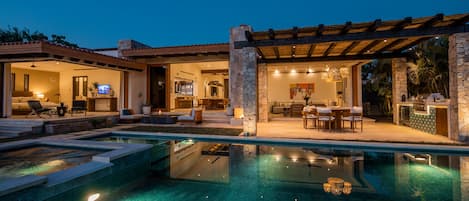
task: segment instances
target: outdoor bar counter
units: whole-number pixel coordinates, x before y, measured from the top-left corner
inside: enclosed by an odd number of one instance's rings
[[[400,113],[396,116],[398,117],[397,124],[406,126],[429,133],[434,134],[440,135],[448,137],[449,114],[448,110],[449,104],[449,100],[446,100],[442,102],[424,102],[424,104],[415,102],[402,102],[397,104],[398,109],[397,112]]]

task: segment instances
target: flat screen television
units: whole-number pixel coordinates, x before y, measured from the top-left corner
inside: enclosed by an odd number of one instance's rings
[[[106,95],[110,93],[110,85],[108,84],[99,84],[98,87],[98,94],[102,94]]]

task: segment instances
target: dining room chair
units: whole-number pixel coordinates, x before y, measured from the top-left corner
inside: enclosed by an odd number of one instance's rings
[[[345,113],[343,117],[342,118],[342,126],[344,129],[344,123],[346,122],[350,122],[350,126],[353,133],[356,126],[357,122],[360,122],[360,127],[361,133],[363,130],[363,108],[360,106],[353,106],[348,114]]]
[[[323,122],[324,129],[326,125],[327,122],[329,126],[329,130],[332,131],[332,122],[335,121],[335,117],[333,116],[332,111],[330,108],[317,108],[317,112],[318,120],[317,118],[318,124],[318,131],[320,128],[320,122]]]
[[[303,122],[303,126],[305,129],[308,128],[308,120],[312,120],[315,129],[316,126],[317,128],[317,119],[318,119],[317,115],[317,111],[315,106],[305,106],[303,109],[302,114]]]

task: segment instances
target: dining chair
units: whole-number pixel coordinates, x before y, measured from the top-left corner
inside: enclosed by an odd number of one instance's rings
[[[302,114],[303,122],[303,126],[304,128],[308,128],[308,120],[312,120],[313,122],[314,127],[317,127],[317,114],[316,116],[317,111],[315,107],[316,106],[305,106],[303,109]]]
[[[363,108],[358,106],[353,106],[355,107],[352,107],[349,113],[344,115],[342,118],[342,127],[344,127],[344,122],[350,122],[351,128],[353,133],[356,127],[356,123],[359,122],[360,122],[361,126],[360,124],[361,133],[363,130]]]
[[[324,128],[327,122],[329,125],[329,130],[332,131],[332,123],[335,119],[335,118],[332,113],[332,110],[329,108],[317,108],[318,120],[318,131],[320,127],[320,122],[323,122]]]

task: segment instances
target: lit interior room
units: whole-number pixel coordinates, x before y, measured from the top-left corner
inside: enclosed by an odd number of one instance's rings
[[[270,118],[283,117],[301,117],[301,111],[305,105],[324,106],[339,106],[348,107],[352,106],[352,102],[353,96],[352,91],[352,66],[366,62],[367,61],[336,61],[332,62],[289,63],[271,64],[267,64],[268,74],[267,94],[268,98],[270,112],[269,114]],[[361,100],[361,85],[359,85],[358,94],[358,99]]]
[[[12,115],[27,115],[32,111],[28,105],[28,100],[39,100],[43,108],[53,108],[60,105],[70,108],[73,101],[81,100],[86,101],[87,110],[94,112],[113,112],[118,111],[118,99],[121,89],[121,72],[110,70],[69,63],[56,61],[39,61],[35,62],[22,62],[12,63],[11,77],[12,87]]]
[[[170,89],[170,106],[171,110],[198,107],[203,107],[207,110],[221,110],[225,109],[229,97],[228,68],[228,61],[218,61],[216,62],[209,62],[187,63],[171,64],[170,79],[172,81]]]

